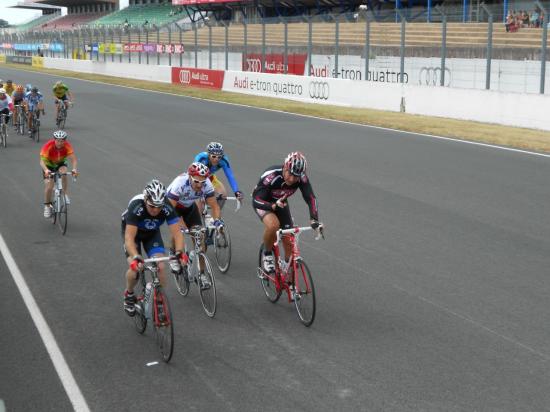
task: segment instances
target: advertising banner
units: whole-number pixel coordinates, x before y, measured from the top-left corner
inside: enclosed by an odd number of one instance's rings
[[[193,68],[188,68],[172,67],[172,84],[180,84],[197,87],[201,87],[221,90],[224,82],[224,71],[220,70],[197,69]]]
[[[168,53],[166,54],[184,53],[184,44],[155,44],[133,43],[126,43],[122,46],[125,53],[134,52],[159,53],[163,54]]]
[[[19,64],[32,65],[32,57],[28,56],[7,56],[6,61],[7,59],[7,63],[14,63]]]
[[[14,46],[10,43],[1,43],[0,46],[0,48],[5,49],[12,49],[13,47]]]
[[[0,63],[6,63],[6,56],[4,55],[0,55]]]
[[[250,53],[243,57],[242,66],[242,71],[284,74],[285,73],[284,54],[266,54],[263,68],[262,65],[262,54],[254,53]],[[304,75],[306,66],[307,54],[289,54],[287,57],[287,63],[286,74]]]
[[[144,50],[144,44],[140,43],[127,43],[123,45],[123,48],[124,52],[143,52]]]
[[[32,66],[35,67],[40,67],[40,68],[44,67],[44,57],[34,56],[32,58]]]

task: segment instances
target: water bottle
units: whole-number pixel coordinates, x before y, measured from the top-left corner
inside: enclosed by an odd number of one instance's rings
[[[146,285],[144,296],[145,307],[144,309],[146,318],[151,319],[152,317],[151,308],[152,310],[151,301],[152,283],[148,282]]]

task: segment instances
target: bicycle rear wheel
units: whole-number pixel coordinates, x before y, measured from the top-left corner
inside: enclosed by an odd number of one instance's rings
[[[3,138],[2,141],[2,145],[5,149],[7,146],[7,136],[8,138],[7,130],[7,126],[3,121],[2,124],[2,134]]]
[[[281,295],[282,291],[281,289],[277,289],[277,286],[275,282],[275,278],[276,274],[268,275],[263,272],[263,268],[262,259],[264,248],[263,242],[260,247],[259,254],[258,270],[263,274],[263,277],[260,277],[260,282],[266,296],[270,302],[275,303],[278,301]]]
[[[154,291],[153,308],[154,312],[153,317],[157,343],[164,362],[169,362],[173,354],[174,344],[174,336],[172,314],[167,296],[163,291],[161,287],[160,287]]]
[[[188,265],[182,266],[179,273],[172,272],[173,277],[178,293],[183,296],[187,296],[189,292],[190,288],[190,284],[188,274]]]
[[[25,134],[26,121],[27,121],[26,117],[23,112],[22,111],[19,117],[19,126],[18,130],[20,134],[24,136]]]
[[[218,268],[221,273],[225,273],[228,271],[231,261],[231,240],[228,228],[225,226],[220,230],[214,231],[213,238],[215,256],[216,264]]]
[[[198,254],[204,258],[204,274],[205,278],[203,281],[201,274],[197,274],[196,279],[199,290],[200,299],[204,310],[207,316],[214,317],[217,309],[217,298],[215,281],[210,262],[206,254],[202,253]],[[200,263],[197,260],[197,265]]]
[[[310,327],[314,320],[316,311],[316,304],[314,284],[311,275],[311,273],[306,263],[302,260],[296,263],[296,273],[294,273],[294,302],[299,319],[304,325]]]
[[[68,206],[66,203],[65,196],[64,192],[61,192],[59,198],[58,197],[59,207],[59,212],[57,212],[57,219],[60,231],[61,231],[62,235],[65,235],[67,230],[68,222]]]
[[[144,290],[144,283],[142,279],[143,275],[142,274],[134,291],[137,298],[136,306],[136,312],[134,318],[134,322],[136,330],[139,334],[143,334],[146,328],[147,324],[147,320],[146,316],[143,302]]]
[[[40,121],[39,119],[35,119],[34,128],[35,128],[34,135],[33,137],[36,142],[39,142],[40,138]]]

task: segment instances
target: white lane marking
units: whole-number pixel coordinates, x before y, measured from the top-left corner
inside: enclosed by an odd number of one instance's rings
[[[33,71],[22,69],[20,70],[32,73],[36,73],[53,77],[69,78],[81,81],[124,88],[138,91],[155,93],[216,103],[248,108],[278,113],[281,113],[293,116],[302,117],[356,126],[375,129],[395,132],[403,134],[408,134],[461,143],[468,144],[531,155],[550,158],[550,154],[548,154],[513,148],[461,139],[415,132],[406,131],[379,126],[369,125],[334,119],[329,119],[316,116],[289,112],[273,109],[259,107],[238,103],[224,102],[210,99],[184,95],[173,93],[153,90],[149,90],[130,86],[112,84],[99,81],[88,80],[70,76],[63,76],[55,75],[38,71]],[[440,119],[449,119],[451,118],[445,118],[431,117],[435,120]],[[249,95],[243,94],[243,96],[251,96]],[[462,120],[460,119],[451,119],[452,120]],[[161,84],[170,84],[164,83],[158,82]],[[137,79],[129,79],[132,80],[139,80]]]
[[[157,365],[160,363],[157,361],[153,361],[155,362],[150,362],[145,365],[147,366],[152,366]]]
[[[0,233],[0,251],[13,278],[46,348],[58,375],[70,400],[75,411],[82,412],[89,412],[90,410],[79,388],[49,327],[36,302],[6,243]]]

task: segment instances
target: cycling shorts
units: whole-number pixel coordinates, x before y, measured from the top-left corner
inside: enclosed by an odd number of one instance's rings
[[[142,254],[142,244],[144,250],[148,257],[150,257],[156,254],[164,254],[165,250],[163,240],[161,234],[160,229],[150,231],[142,231],[138,230],[135,239],[135,243],[139,254]],[[125,241],[125,234],[126,222],[122,221],[121,227],[121,231],[123,242],[123,246],[124,252],[126,257],[129,257],[128,251],[126,250]]]
[[[185,224],[189,228],[196,226],[202,226],[202,221],[200,212],[198,207],[196,203],[193,203],[191,207],[185,208],[177,207],[175,208],[176,214],[182,218]]]
[[[293,221],[288,204],[282,209],[278,209],[275,211],[269,211],[255,208],[254,210],[257,215],[262,221],[267,214],[274,213],[277,217],[279,221],[281,229],[288,229],[293,227]]]
[[[215,175],[211,174],[210,179],[214,188],[216,192],[219,192],[219,188],[224,186],[223,185],[222,183]]]
[[[68,163],[67,162],[63,162],[63,163],[53,166],[46,165],[47,169],[51,171],[52,172],[57,172],[62,167],[68,167]],[[46,177],[43,171],[41,171],[42,173],[42,178],[45,179]]]

